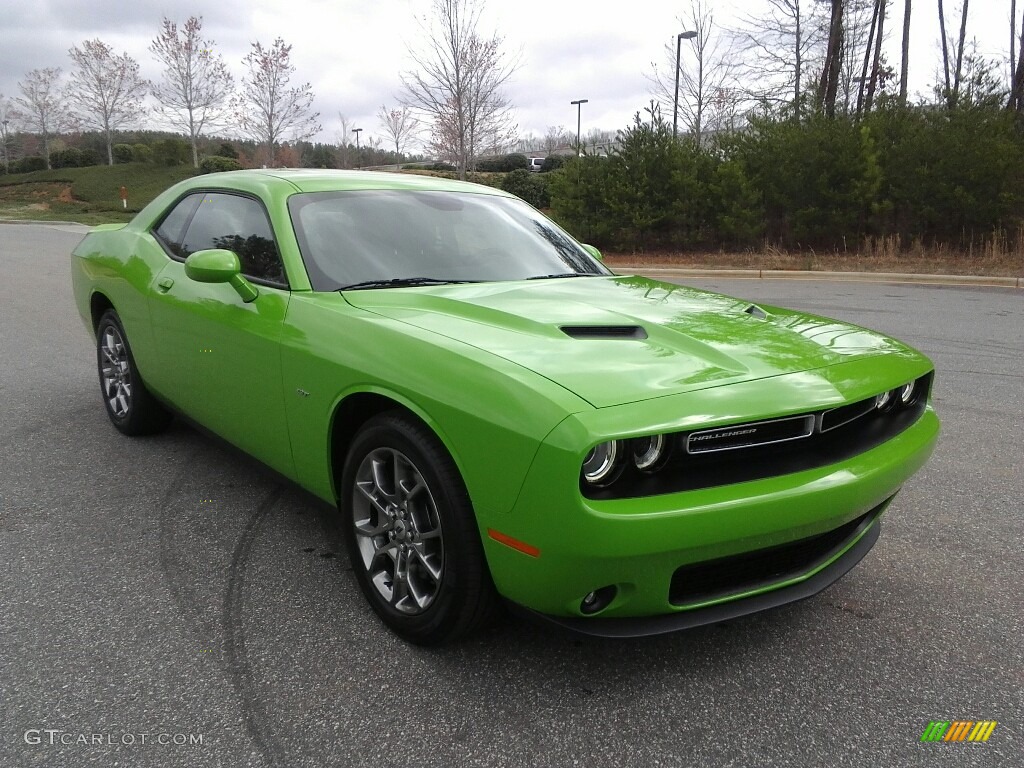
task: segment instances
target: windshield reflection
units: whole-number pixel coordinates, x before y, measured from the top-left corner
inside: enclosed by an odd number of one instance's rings
[[[520,280],[550,275],[607,275],[611,273],[557,225],[518,199],[483,193],[392,190],[363,190],[298,194],[289,199],[289,210],[299,245],[314,290],[329,291],[353,285],[380,282],[382,287],[400,287],[406,278],[458,282],[487,282]]]

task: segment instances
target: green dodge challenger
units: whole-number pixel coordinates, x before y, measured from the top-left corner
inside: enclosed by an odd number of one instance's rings
[[[355,575],[372,608],[392,630],[415,644],[445,643],[479,626],[502,601],[575,631],[604,636],[657,634],[742,615],[810,596],[837,580],[859,561],[878,538],[881,517],[903,483],[927,461],[940,427],[929,400],[934,367],[921,353],[878,333],[823,318],[609,271],[593,247],[581,244],[521,200],[491,188],[427,177],[362,172],[257,170],[198,176],[168,189],[127,224],[96,227],[74,251],[72,274],[78,308],[96,342],[100,389],[111,423],[127,436],[158,432],[176,412],[206,428],[338,508]]]

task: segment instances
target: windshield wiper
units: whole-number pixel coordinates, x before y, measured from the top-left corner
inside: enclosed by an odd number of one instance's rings
[[[526,279],[530,280],[547,279],[569,278],[591,276],[596,276],[590,273],[574,273],[556,273],[532,276]]]
[[[337,288],[338,291],[385,288],[455,284],[477,282],[470,280],[442,279],[423,277],[406,277],[402,278],[368,280]]]

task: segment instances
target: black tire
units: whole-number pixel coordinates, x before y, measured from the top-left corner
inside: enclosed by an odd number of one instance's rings
[[[108,415],[113,425],[122,433],[129,436],[138,436],[156,433],[166,428],[171,419],[171,414],[152,396],[141,379],[124,330],[116,311],[108,309],[101,317],[97,327],[97,363],[101,395]]]
[[[462,637],[483,625],[493,614],[498,601],[484,555],[476,519],[460,473],[441,442],[431,430],[410,415],[397,411],[378,415],[367,422],[354,438],[345,462],[341,486],[341,522],[355,576],[371,607],[388,627],[405,640],[420,645],[437,645]],[[383,468],[390,460],[390,481],[384,471],[373,472],[373,467]],[[409,484],[419,488],[403,499]],[[400,578],[402,557],[405,563],[404,578]],[[381,528],[379,536],[367,533]]]

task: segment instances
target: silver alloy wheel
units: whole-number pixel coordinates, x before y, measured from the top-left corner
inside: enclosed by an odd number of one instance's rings
[[[444,567],[444,547],[440,521],[436,505],[427,483],[418,469],[404,454],[392,448],[382,447],[369,452],[363,459],[356,473],[353,495],[353,517],[358,549],[370,581],[389,605],[401,613],[412,615],[423,613],[436,598],[442,582]]]
[[[128,351],[119,330],[111,324],[104,329],[100,344],[101,362],[101,376],[104,395],[111,411],[117,419],[125,418],[131,408],[132,384]]]

